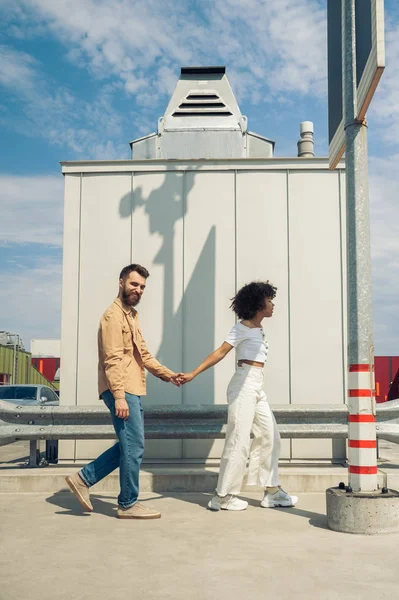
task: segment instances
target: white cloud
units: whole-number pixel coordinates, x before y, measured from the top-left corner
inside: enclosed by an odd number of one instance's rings
[[[378,87],[370,111],[371,120],[375,119],[379,135],[382,139],[390,144],[397,145],[399,141],[399,22],[393,22],[388,19],[386,37],[386,66]]]
[[[57,176],[28,176],[0,175],[1,205],[0,234],[0,253],[3,257],[0,263],[0,329],[20,334],[27,349],[31,339],[43,337],[60,337],[61,287],[62,262],[61,254],[63,231],[63,189],[64,183],[62,175]]]
[[[88,158],[108,159],[127,158],[128,154],[127,143],[122,145],[123,122],[124,118],[112,105],[112,88],[105,86],[101,93],[92,102],[82,100],[61,84],[55,85],[47,80],[42,72],[40,63],[26,53],[19,52],[4,46],[0,46],[0,61],[2,65],[0,72],[0,84],[22,101],[24,116],[12,120],[13,125],[20,134],[43,138],[51,144],[68,150]],[[11,120],[6,110],[0,113],[0,122],[5,127],[9,127]]]
[[[20,244],[32,243],[49,245],[61,247],[63,231],[63,176],[22,176],[0,175],[1,205],[0,234],[0,245],[15,243]]]
[[[2,65],[0,71],[0,84],[6,87],[10,87],[16,89],[21,89],[33,86],[36,76],[35,66],[36,62],[33,57],[23,52],[18,52],[4,45],[0,45],[0,64]]]
[[[16,5],[8,0],[4,0],[6,29],[10,35],[22,37],[25,29],[28,35],[45,33],[64,44],[66,57],[78,68],[89,71],[90,75],[115,87],[103,99],[93,102],[99,113],[116,126],[103,128],[92,121],[89,106],[80,104],[77,98],[67,101],[67,91],[61,87],[57,98],[42,92],[42,102],[29,100],[31,114],[39,129],[55,143],[65,133],[65,144],[74,152],[94,157],[93,149],[103,145],[98,139],[100,131],[111,137],[107,147],[111,154],[107,158],[126,157],[127,145],[115,144],[115,139],[127,130],[122,128],[123,117],[111,106],[116,95],[134,96],[142,114],[146,115],[145,104],[152,107],[151,117],[154,121],[154,107],[163,106],[176,83],[179,67],[183,64],[226,64],[236,97],[257,104],[271,100],[276,103],[292,101],[294,94],[312,98],[326,98],[326,0],[221,0],[191,3],[172,0],[60,0],[22,0]],[[399,23],[387,17],[387,69],[383,77],[370,111],[380,126],[380,133],[389,143],[396,143],[399,137]],[[26,69],[29,82],[35,65],[27,54],[12,57],[12,65],[17,63],[17,69]],[[56,117],[47,119],[57,123],[55,134],[48,133],[43,114]],[[134,115],[135,126],[139,128],[140,115]],[[18,85],[20,78],[14,76],[14,83]],[[57,120],[57,107],[61,106]]]
[[[399,355],[399,321],[398,317],[399,303],[399,217],[397,197],[397,191],[399,187],[399,174],[398,169],[399,155],[394,155],[385,159],[377,158],[370,158],[370,193],[371,241],[373,284],[373,306],[376,354]]]
[[[326,69],[325,51],[326,31],[326,13],[324,4],[316,0],[229,0],[191,4],[157,0],[117,0],[110,2],[103,0],[56,0],[22,0],[21,5],[29,15],[28,23],[46,24],[50,32],[67,46],[69,58],[78,66],[88,68],[95,77],[106,79],[117,77],[122,82],[127,93],[135,94],[139,91],[150,92],[157,95],[171,92],[172,75],[181,64],[227,64],[231,73],[238,73],[237,81],[242,81],[241,92],[245,97],[260,101],[259,90],[268,84],[270,93],[295,91],[302,94],[323,95],[325,91]]]
[[[184,64],[225,64],[237,98],[257,104],[272,97],[278,102],[293,92],[314,97],[325,93],[326,67],[325,53],[326,27],[325,8],[320,0],[229,0],[191,4],[167,0],[84,0],[21,0],[16,4],[6,0],[0,10],[8,36],[19,38],[46,35],[61,42],[65,48],[65,56],[79,69],[85,70],[103,86],[101,93],[92,102],[83,101],[69,89],[46,78],[41,64],[28,54],[7,48],[3,48],[5,67],[1,83],[18,96],[25,106],[25,117],[13,121],[14,128],[25,135],[40,136],[54,145],[65,148],[79,157],[112,159],[128,157],[129,151],[126,140],[131,138],[134,128],[139,134],[152,132],[176,83],[180,66]],[[120,95],[124,97],[134,96],[139,109],[130,121],[114,108]],[[11,119],[0,111],[0,122],[7,126]],[[143,119],[153,121],[147,132],[143,130]]]
[[[14,272],[0,270],[0,329],[20,334],[26,348],[29,349],[30,339],[41,338],[60,338],[61,300],[61,273],[62,267],[61,260],[49,257],[39,259],[34,267],[27,268],[20,264]]]
[[[282,92],[294,92],[316,96],[324,95],[326,91],[326,14],[325,7],[315,0],[280,0],[276,2],[272,0],[229,0],[214,3],[210,21],[214,30],[214,39],[218,47],[225,49],[218,52],[222,56],[226,56],[229,65],[236,74],[236,84],[240,83],[241,76],[245,74],[242,89],[238,92],[247,96],[268,86],[268,93],[275,96]]]

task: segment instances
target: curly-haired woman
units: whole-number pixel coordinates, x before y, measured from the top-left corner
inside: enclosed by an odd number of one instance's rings
[[[250,283],[241,288],[232,300],[231,307],[240,320],[233,327],[222,345],[212,353],[192,372],[178,375],[178,380],[183,384],[188,382],[201,373],[221,361],[232,349],[236,347],[237,368],[228,386],[227,392],[228,406],[228,419],[225,443],[222,455],[216,493],[207,506],[212,510],[244,510],[249,506],[247,502],[237,497],[240,491],[248,459],[249,463],[247,484],[261,486],[265,489],[264,496],[260,504],[263,507],[290,507],[295,505],[298,500],[297,496],[291,496],[279,487],[278,464],[280,449],[280,437],[275,419],[263,390],[263,369],[268,355],[268,347],[261,324],[264,318],[272,318],[277,288],[268,281]],[[251,430],[254,436],[251,444]]]

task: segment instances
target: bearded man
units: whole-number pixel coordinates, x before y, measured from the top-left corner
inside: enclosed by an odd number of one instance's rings
[[[65,478],[67,483],[87,512],[93,510],[89,495],[89,488],[97,483],[117,468],[120,467],[120,489],[117,514],[118,518],[150,519],[159,518],[161,514],[138,501],[139,487],[139,472],[144,451],[144,416],[141,398],[146,392],[145,368],[155,376],[165,381],[180,385],[174,372],[161,364],[148,350],[140,328],[137,311],[134,307],[139,303],[145,289],[149,272],[142,265],[132,264],[123,268],[120,274],[118,296],[101,317],[98,333],[98,388],[99,396],[109,409],[118,442],[78,472]]]

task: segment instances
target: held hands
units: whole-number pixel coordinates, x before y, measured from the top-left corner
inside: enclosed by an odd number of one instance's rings
[[[179,385],[183,385],[186,383],[190,382],[195,377],[193,373],[191,372],[189,373],[178,373],[176,376],[177,381],[179,382]]]
[[[160,379],[165,382],[169,382],[177,386],[178,387],[180,387],[181,384],[178,382],[176,373],[171,376],[161,376]]]
[[[190,381],[195,377],[192,373],[175,373],[174,375],[167,379],[168,378],[160,378],[164,381],[167,381],[179,387],[184,384]]]
[[[177,374],[174,374],[174,375],[170,377],[169,381],[176,386],[179,387],[181,386],[180,382],[179,382]]]
[[[178,373],[173,374],[170,378],[162,377],[161,376],[162,381],[170,382],[178,387],[180,387],[186,383],[190,382],[195,376],[192,372],[188,373]]]

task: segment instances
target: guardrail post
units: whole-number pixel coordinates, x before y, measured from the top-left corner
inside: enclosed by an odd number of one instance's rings
[[[48,463],[57,464],[58,462],[58,440],[47,440],[46,443],[46,460]]]
[[[38,465],[38,455],[37,440],[30,440],[30,450],[29,463],[29,467],[37,467]]]

